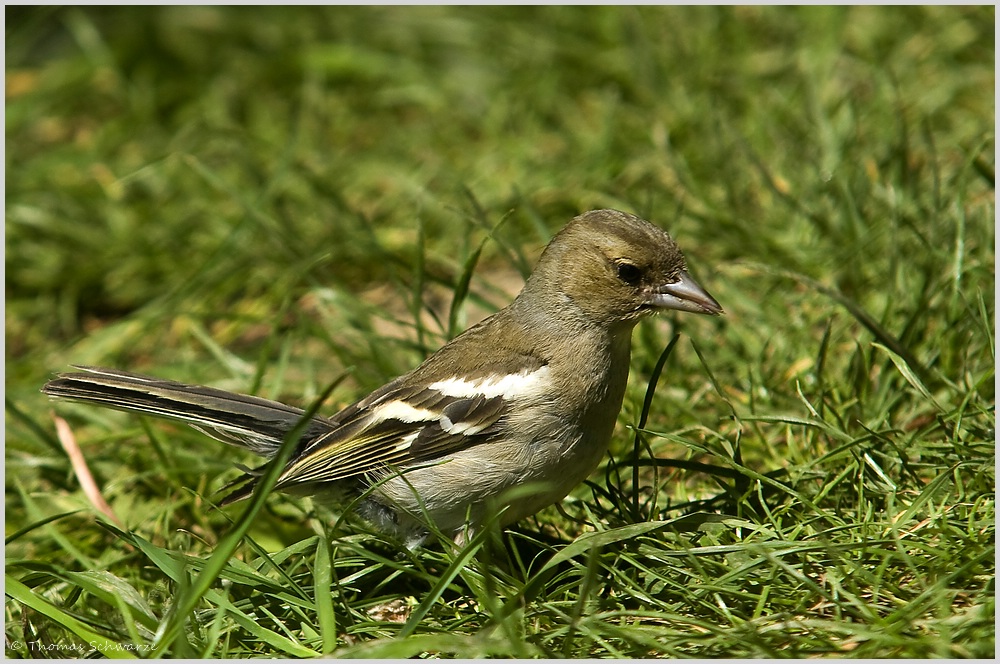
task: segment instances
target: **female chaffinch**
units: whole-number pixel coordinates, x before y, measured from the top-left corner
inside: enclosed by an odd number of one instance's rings
[[[576,217],[551,240],[521,292],[510,305],[457,336],[414,369],[330,417],[312,416],[275,487],[300,493],[325,493],[329,489],[348,498],[367,494],[359,503],[359,513],[378,528],[416,546],[426,537],[428,519],[442,532],[459,539],[485,520],[489,510],[505,507],[499,524],[510,524],[562,499],[597,467],[607,449],[623,399],[629,367],[631,330],[640,319],[666,309],[713,315],[722,314],[721,305],[689,276],[682,253],[668,234],[641,218],[614,210],[595,210]],[[304,410],[256,397],[157,379],[105,368],[79,367],[83,372],[61,374],[42,388],[49,396],[182,421],[212,436],[270,459],[304,414]],[[242,488],[227,496],[226,503],[248,496],[253,488],[255,471],[250,471]],[[505,500],[505,492],[530,483],[535,489]]]

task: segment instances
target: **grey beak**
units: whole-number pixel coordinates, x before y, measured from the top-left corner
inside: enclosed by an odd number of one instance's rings
[[[662,285],[649,295],[649,304],[660,308],[710,315],[719,315],[723,313],[723,309],[715,299],[704,289],[685,271],[681,271],[676,282]]]

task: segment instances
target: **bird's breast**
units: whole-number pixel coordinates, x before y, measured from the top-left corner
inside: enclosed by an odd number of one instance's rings
[[[422,514],[431,517],[442,531],[458,531],[468,521],[480,524],[492,510],[507,505],[500,524],[507,525],[561,500],[595,470],[606,453],[624,395],[629,366],[629,341],[628,336],[602,344],[578,343],[573,351],[579,354],[550,358],[532,390],[508,390],[505,394],[513,399],[512,406],[497,425],[491,440],[449,453],[435,462],[408,469],[404,478],[389,478],[376,491],[383,501],[420,520]]]

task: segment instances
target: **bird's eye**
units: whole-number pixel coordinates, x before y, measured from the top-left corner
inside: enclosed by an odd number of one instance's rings
[[[634,286],[640,282],[642,276],[642,272],[639,267],[631,263],[625,262],[619,262],[616,267],[617,277],[623,282],[629,285]]]

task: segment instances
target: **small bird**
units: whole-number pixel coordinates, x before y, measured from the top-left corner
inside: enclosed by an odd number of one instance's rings
[[[632,329],[642,319],[665,309],[719,316],[722,306],[688,274],[683,254],[669,234],[637,216],[614,210],[595,210],[574,218],[550,241],[519,295],[511,304],[457,336],[408,373],[392,381],[331,417],[313,416],[279,478],[275,489],[310,494],[336,493],[341,499],[362,496],[356,511],[378,529],[416,548],[429,534],[428,524],[461,542],[497,509],[505,508],[498,521],[506,526],[561,500],[596,469],[607,450],[623,400],[629,368]],[[41,389],[47,395],[148,415],[179,420],[211,436],[267,458],[275,457],[283,439],[303,417],[304,410],[261,398],[96,367],[77,367],[81,372],[60,374]],[[242,487],[223,500],[230,503],[251,494],[259,469],[245,474]],[[504,500],[509,489],[531,484],[532,490]]]

